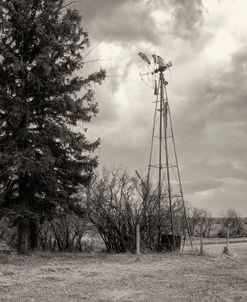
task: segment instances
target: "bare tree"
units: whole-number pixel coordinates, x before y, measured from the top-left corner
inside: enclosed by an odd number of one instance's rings
[[[229,208],[223,215],[222,223],[221,226],[221,230],[220,230],[218,235],[224,237],[226,236],[226,229],[229,228],[229,235],[233,237],[240,237],[244,235],[244,225],[240,215],[235,209],[231,208]]]
[[[190,224],[190,228],[192,236],[200,236],[201,231],[203,236],[204,237],[210,237],[210,233],[212,228],[212,220],[211,213],[208,211],[204,209],[199,209],[194,207],[189,211],[190,213],[190,219],[189,217]]]
[[[96,176],[88,192],[87,212],[90,220],[95,226],[104,242],[108,252],[118,252],[135,251],[135,235],[136,221],[138,206],[138,198],[136,190],[136,180],[128,175],[126,171],[122,171],[119,169],[108,171],[104,169],[101,176]]]
[[[118,252],[135,251],[136,247],[136,225],[140,224],[140,241],[142,249],[152,250],[156,251],[160,249],[160,245],[158,241],[159,237],[159,232],[163,234],[169,234],[171,231],[169,205],[165,193],[162,202],[162,206],[159,208],[157,189],[150,185],[147,192],[147,187],[144,182],[140,182],[138,178],[130,176],[125,170],[120,169],[110,170],[104,169],[101,175],[96,176],[91,185],[88,191],[87,202],[87,211],[89,219],[97,229],[105,244],[108,252]],[[173,203],[174,222],[176,233],[181,233],[184,228],[184,222],[182,218],[183,212],[179,201]]]
[[[49,222],[47,222],[42,225],[39,230],[39,234],[40,248],[44,250],[57,251],[62,251],[60,252],[69,251],[77,251],[82,252],[84,249],[82,243],[82,239],[84,235],[88,232],[88,220],[84,219],[75,215],[62,215]]]

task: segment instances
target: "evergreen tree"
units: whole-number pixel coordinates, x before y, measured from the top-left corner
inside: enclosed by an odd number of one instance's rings
[[[86,77],[79,76],[79,72],[83,66],[83,60],[82,53],[89,45],[88,35],[81,26],[81,18],[77,11],[68,9],[63,0],[0,0],[1,9],[0,20],[0,194],[0,213],[13,218],[18,227],[18,247],[20,252],[26,253],[28,248],[35,248],[37,243],[37,223],[45,219],[52,219],[57,211],[76,211],[79,207],[79,201],[77,195],[80,185],[88,186],[94,169],[97,165],[97,159],[92,152],[98,147],[99,141],[89,142],[86,137],[86,130],[82,132],[76,131],[78,123],[90,122],[91,118],[98,111],[94,96],[94,92],[91,87],[94,83],[101,83],[105,76],[105,72],[101,70]]]

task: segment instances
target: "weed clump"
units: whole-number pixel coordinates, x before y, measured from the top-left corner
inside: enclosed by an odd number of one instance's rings
[[[230,256],[231,254],[229,248],[226,246],[224,246],[222,253],[224,255]]]

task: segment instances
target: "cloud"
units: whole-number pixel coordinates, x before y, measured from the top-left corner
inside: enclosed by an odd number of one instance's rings
[[[148,41],[154,43],[158,43],[158,33],[153,30],[155,27],[155,21],[150,13],[148,6],[143,5],[143,1],[123,0],[84,0],[77,8],[82,12],[83,20],[93,38],[98,41],[124,43],[129,43],[139,41]]]
[[[186,106],[182,108],[180,112],[177,113],[179,118],[186,115],[186,119],[183,119],[184,126],[180,135],[186,138],[185,133],[191,133],[196,136],[198,143],[206,140],[219,151],[223,154],[229,154],[229,148],[227,151],[226,144],[233,150],[233,154],[242,153],[245,146],[245,142],[246,136],[243,130],[246,125],[246,120],[247,108],[246,104],[247,88],[247,79],[244,68],[247,60],[247,55],[242,48],[232,54],[231,61],[221,68],[209,69],[195,80],[192,82],[193,88],[187,90],[187,99]],[[220,149],[220,145],[225,147]],[[204,146],[207,150],[207,145]]]
[[[174,8],[173,13],[174,17],[174,21],[173,32],[175,37],[178,36],[183,39],[195,41],[200,35],[201,31],[200,31],[203,24],[204,18],[204,8],[201,0],[172,0],[172,5]]]
[[[139,41],[158,44],[160,45],[165,41],[162,41],[162,37],[166,36],[166,42],[172,38],[196,41],[200,34],[200,29],[203,24],[203,6],[201,0],[174,0],[170,1],[166,0],[157,0],[153,1],[149,0],[83,0],[85,1],[75,3],[75,7],[81,12],[83,18],[83,22],[89,30],[90,34],[94,40],[108,42],[113,42],[126,44],[135,43]]]
[[[184,182],[183,185],[184,190],[189,194],[205,191],[207,191],[218,188],[222,187],[222,182],[218,180],[211,177],[209,178],[199,178]]]
[[[243,184],[247,179],[247,131],[247,102],[247,54],[246,50],[247,42],[245,36],[247,25],[244,13],[245,4],[229,0],[224,1],[206,0],[85,0],[77,6],[81,12],[93,44],[101,43],[90,55],[88,59],[101,58],[111,60],[96,62],[89,66],[93,70],[106,67],[109,77],[101,87],[96,89],[96,98],[99,103],[100,112],[89,126],[90,135],[101,138],[100,165],[124,164],[132,171],[136,170],[143,171],[145,176],[149,152],[154,106],[153,91],[141,82],[139,75],[137,52],[143,51],[149,55],[155,53],[174,63],[171,79],[169,74],[165,75],[169,83],[168,91],[178,155],[184,187],[185,198],[195,206],[204,207],[216,214],[222,209],[230,208],[233,198],[237,209],[244,213],[246,190]]]
[[[225,65],[215,67],[209,66],[207,72],[197,73],[197,79],[193,79],[191,85],[191,89],[187,89],[185,105],[175,112],[178,146],[181,151],[180,156],[183,166],[182,173],[188,181],[185,185],[189,198],[193,201],[195,206],[199,201],[200,206],[205,205],[216,212],[221,208],[225,208],[230,207],[233,200],[236,204],[231,206],[239,207],[244,214],[244,186],[240,185],[243,180],[246,185],[247,175],[246,151],[247,149],[247,122],[246,118],[247,114],[247,77],[245,68],[246,64],[247,56],[245,51],[246,47],[240,46],[231,56]],[[227,177],[230,181],[224,182]]]
[[[196,191],[191,194],[187,195],[187,198],[194,200],[193,205],[200,208],[205,208],[205,204],[207,209],[208,209],[212,212],[214,216],[220,216],[225,211],[229,208],[233,208],[240,212],[242,216],[246,216],[246,194],[245,190],[247,183],[243,184],[232,181],[232,179],[228,179],[225,184],[225,186],[223,186],[206,190]]]

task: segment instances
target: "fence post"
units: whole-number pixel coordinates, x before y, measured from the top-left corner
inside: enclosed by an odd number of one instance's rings
[[[229,225],[227,225],[226,228],[226,244],[223,249],[223,252],[222,253],[226,255],[230,255],[229,246],[229,239],[230,235],[229,234],[230,230],[229,229]]]
[[[229,252],[229,227],[227,224],[226,231],[226,247]]]
[[[203,223],[201,223],[200,226],[200,255],[203,255]]]
[[[140,226],[139,221],[136,225],[136,260],[140,260]]]

